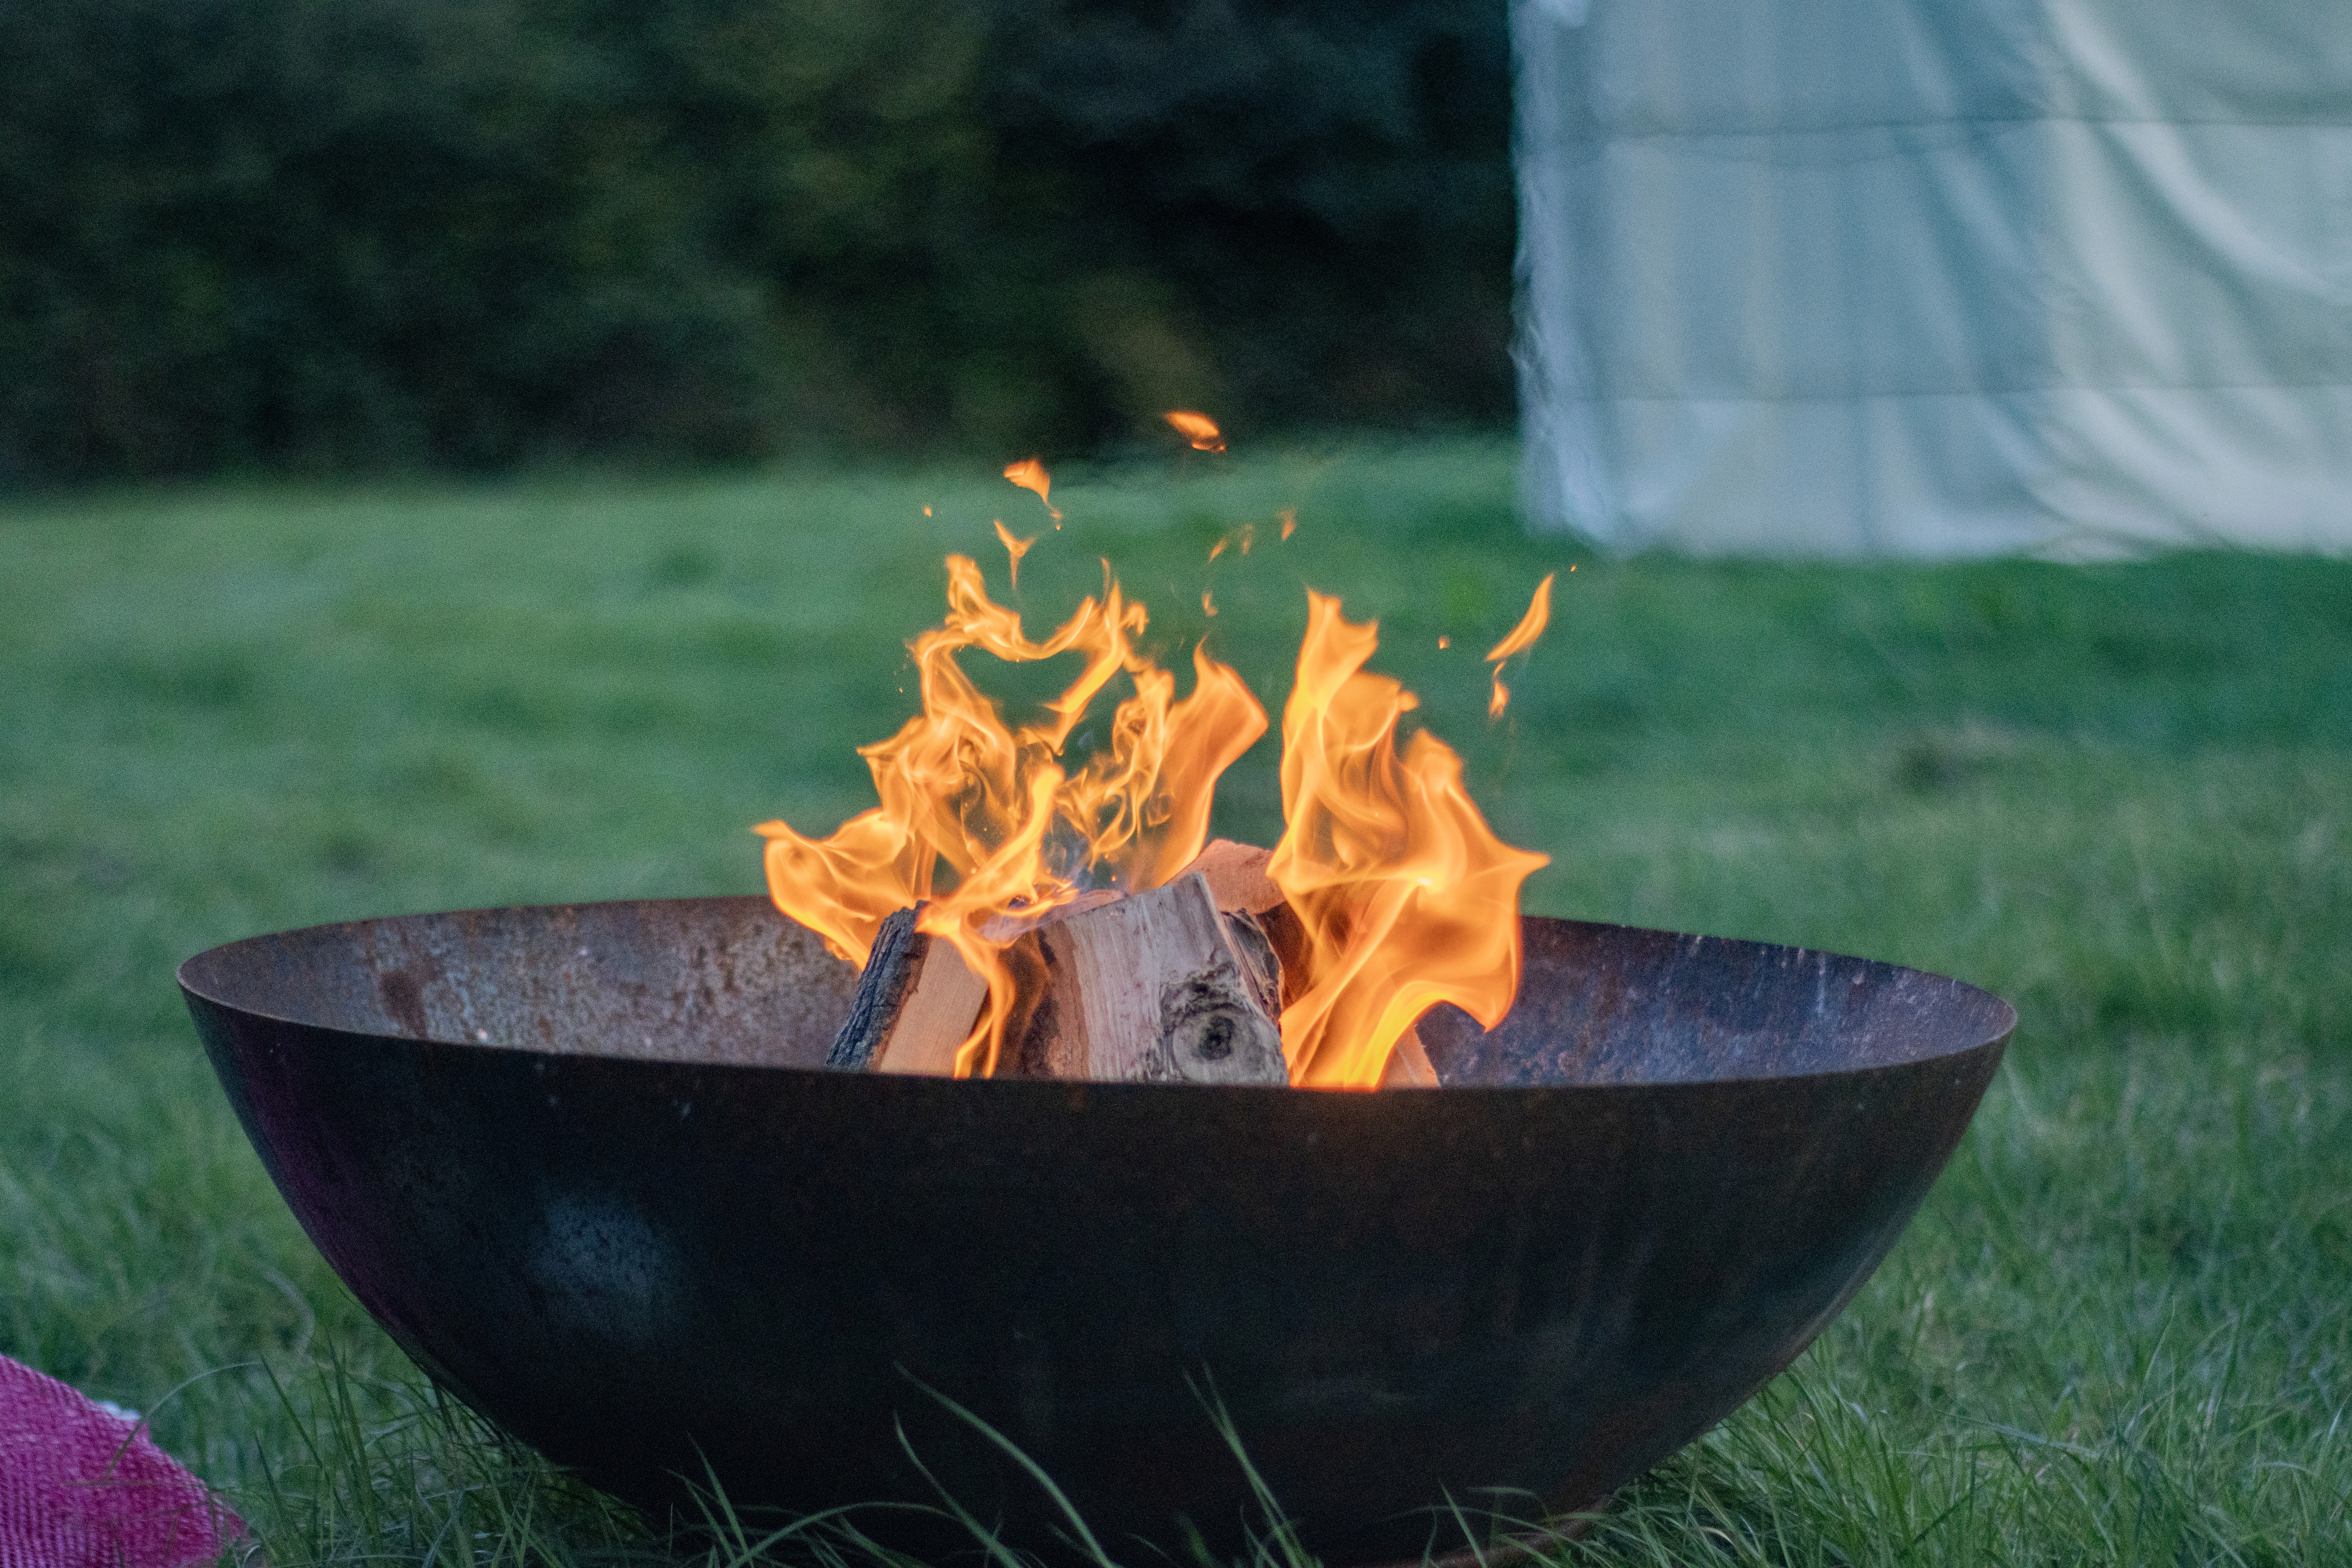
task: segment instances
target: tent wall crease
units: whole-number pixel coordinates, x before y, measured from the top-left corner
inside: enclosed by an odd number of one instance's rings
[[[2352,546],[2352,6],[2269,0],[2222,8],[2153,0],[1520,0],[1515,12],[1522,226],[1520,357],[1529,521],[1626,548],[1812,554],[2093,553],[2205,542],[2332,550]]]

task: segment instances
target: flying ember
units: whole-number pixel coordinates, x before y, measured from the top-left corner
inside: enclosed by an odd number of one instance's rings
[[[1195,450],[1221,452],[1226,448],[1219,426],[1212,418],[1199,412],[1188,410],[1173,410],[1162,416],[1170,426],[1185,437]]]
[[[1490,716],[1500,717],[1508,701],[1508,689],[1502,679],[1502,664],[1512,656],[1531,647],[1546,627],[1549,614],[1550,590],[1556,574],[1547,574],[1535,590],[1529,607],[1518,624],[1484,657],[1494,666],[1489,710]]]
[[[1053,508],[1050,500],[1050,476],[1038,458],[1032,458],[1009,464],[1003,471],[1003,477],[1015,485],[1034,491],[1058,526],[1064,513]]]
[[[1308,592],[1309,618],[1281,726],[1280,794],[1286,826],[1271,853],[1207,839],[1216,782],[1268,729],[1268,715],[1237,673],[1196,645],[1189,694],[1139,646],[1149,617],[1105,566],[1102,587],[1046,637],[1029,637],[1016,611],[992,601],[973,559],[949,555],[946,619],[911,642],[922,710],[890,738],[862,748],[880,804],[815,839],[778,820],[761,825],[771,895],[782,912],[816,931],[835,955],[864,966],[857,1007],[835,1048],[834,1066],[972,1076],[1148,1077],[1351,1089],[1433,1080],[1412,1026],[1431,1005],[1451,1002],[1490,1028],[1510,1009],[1520,965],[1519,887],[1547,858],[1501,843],[1464,789],[1460,758],[1423,729],[1399,749],[1396,725],[1418,700],[1396,680],[1364,669],[1379,644],[1376,624],[1346,620],[1337,597]],[[968,649],[1016,664],[1075,655],[1076,677],[1027,721],[1012,721],[958,663]],[[1499,662],[1536,640],[1549,610],[1549,577],[1526,616],[1488,658]],[[1116,695],[1104,745],[1081,758],[1068,750],[1088,711]],[[1033,458],[1006,474],[1045,500],[1049,479]],[[1015,571],[1031,543],[996,526]]]

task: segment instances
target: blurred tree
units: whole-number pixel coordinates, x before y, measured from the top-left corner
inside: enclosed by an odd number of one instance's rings
[[[167,472],[248,465],[493,464],[541,449],[658,448],[713,454],[755,449],[764,434],[769,331],[760,284],[714,266],[617,62],[542,26],[515,0],[61,0],[0,11],[0,204],[9,217],[0,264],[5,409],[0,463],[22,472]]]
[[[1086,5],[1059,0],[52,0],[0,8],[0,480],[225,470],[500,465],[553,454],[744,457],[814,442],[905,447],[934,441],[1065,447],[1115,439],[1171,404],[1203,404],[1244,426],[1507,416],[1511,211],[1503,12],[1410,0],[1346,5]]]
[[[1229,0],[1106,5],[1070,0],[1000,0],[1000,71],[991,78],[987,114],[1005,133],[1006,188],[1072,299],[1066,375],[1098,384],[1097,408],[1130,417],[1174,401],[1207,401],[1260,426],[1365,421],[1507,421],[1512,410],[1508,347],[1515,226],[1507,16],[1503,6],[1422,0],[1323,0],[1236,6]]]

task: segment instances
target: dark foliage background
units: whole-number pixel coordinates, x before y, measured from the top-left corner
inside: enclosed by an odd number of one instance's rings
[[[751,457],[803,447],[1097,448],[1179,404],[1211,407],[1236,429],[1506,419],[1512,218],[1506,20],[1500,1],[1345,0],[1242,6],[1234,0],[47,0],[0,6],[0,482],[254,469],[483,467],[584,454],[678,459]]]

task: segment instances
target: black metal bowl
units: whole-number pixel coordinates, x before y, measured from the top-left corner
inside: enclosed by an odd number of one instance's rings
[[[971,1510],[1040,1545],[1055,1521],[1045,1494],[935,1390],[1013,1441],[1058,1481],[1103,1538],[1235,1551],[1257,1510],[1203,1401],[1211,1390],[1309,1545],[1337,1563],[1405,1558],[1460,1539],[1449,1502],[1476,1521],[1593,1503],[1707,1428],[1792,1361],[1881,1261],[1964,1131],[2015,1021],[2007,1003],[1951,979],[1816,952],[1530,917],[1518,1005],[1493,1033],[1444,1008],[1422,1026],[1444,1089],[1360,1094],[1180,1085],[943,1080],[822,1070],[856,976],[761,900],[744,897],[511,909],[369,921],[246,940],[191,958],[178,975],[225,1090],[294,1214],[359,1300],[433,1377],[492,1419],[606,1489],[656,1505],[713,1474],[740,1507],[939,1500],[911,1453]],[[940,1543],[912,1513],[885,1512],[867,1526],[919,1548]]]

